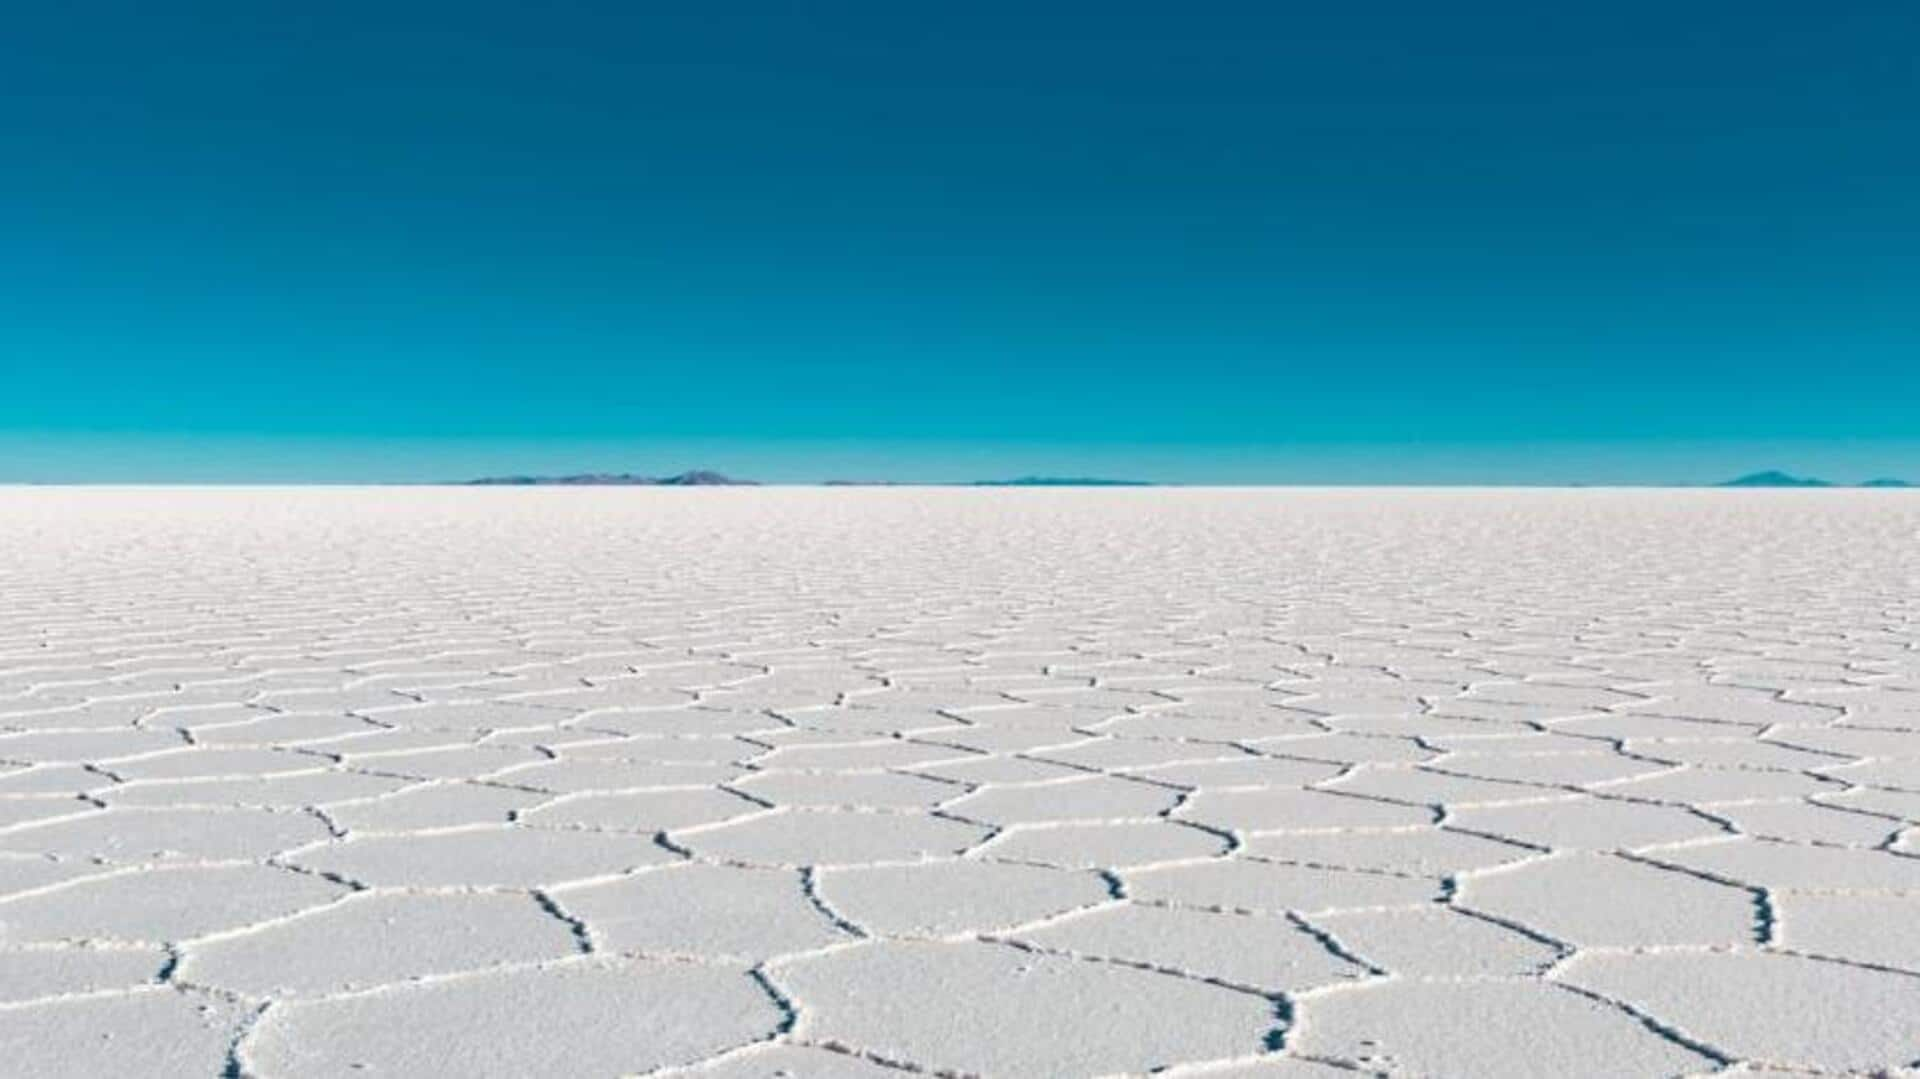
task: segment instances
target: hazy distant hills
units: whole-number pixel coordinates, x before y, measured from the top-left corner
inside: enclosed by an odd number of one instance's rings
[[[630,473],[583,473],[551,476],[525,475],[486,477],[465,481],[466,485],[485,486],[644,486],[663,487],[758,486],[757,481],[738,479],[712,470],[692,470],[665,476],[649,476]],[[824,481],[823,486],[946,486],[951,487],[1124,488],[1156,486],[1150,481],[1093,477],[1060,477],[1033,475],[1011,478],[925,484],[837,479]],[[1848,487],[1888,489],[1913,487],[1908,481],[1895,478],[1876,478],[1849,485],[1812,477],[1799,476],[1775,469],[1755,472],[1712,485],[1723,488],[1821,488]]]
[[[498,486],[722,486],[755,485],[753,481],[738,480],[714,471],[694,470],[663,477],[652,477],[627,473],[588,473],[557,476],[540,476],[522,475],[498,477],[487,477],[466,481],[467,485]]]
[[[1150,481],[1080,477],[1060,477],[1029,476],[1003,480],[985,480],[973,481],[969,486],[986,487],[1135,487],[1154,486]]]
[[[1845,485],[1817,478],[1796,476],[1779,470],[1767,470],[1746,475],[1721,483],[1716,486],[1735,488],[1826,488]],[[1906,481],[1892,478],[1879,478],[1865,481],[1856,485],[1865,488],[1904,488],[1913,486]]]
[[[520,475],[482,478],[465,481],[466,485],[491,486],[755,486],[757,481],[736,479],[715,471],[696,470],[663,477],[656,477],[627,473],[587,473],[552,476]],[[930,485],[939,486],[1022,487],[1131,487],[1152,486],[1148,481],[1078,477],[1027,476],[1012,479],[976,481]],[[906,484],[885,481],[827,480],[824,486],[901,486]]]
[[[1775,469],[1748,474],[1722,483],[1717,486],[1726,487],[1782,487],[1813,488],[1834,486],[1829,481],[1813,478],[1796,476]]]

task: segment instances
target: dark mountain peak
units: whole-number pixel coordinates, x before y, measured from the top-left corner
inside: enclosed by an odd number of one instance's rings
[[[1896,478],[1876,478],[1862,482],[1859,486],[1866,488],[1908,488],[1914,485],[1908,481]]]
[[[753,481],[737,480],[719,472],[707,470],[692,470],[654,480],[655,484],[665,486],[719,486],[754,485]]]
[[[1745,475],[1717,485],[1723,487],[1739,487],[1748,488],[1757,487],[1780,488],[1821,488],[1833,486],[1830,482],[1815,478],[1801,477],[1777,470],[1766,470]]]

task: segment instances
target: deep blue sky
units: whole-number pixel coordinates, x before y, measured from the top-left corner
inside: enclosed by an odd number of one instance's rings
[[[1188,480],[1689,480],[1765,466],[1920,474],[1920,5],[1905,2],[1411,3],[711,3],[75,3],[11,11],[0,55],[0,479],[404,479],[526,469],[729,467],[776,479],[1100,470]]]

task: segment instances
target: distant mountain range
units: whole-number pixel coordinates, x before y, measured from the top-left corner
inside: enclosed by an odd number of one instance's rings
[[[650,476],[628,473],[583,473],[552,476],[524,475],[486,477],[465,481],[466,485],[483,486],[648,486],[657,487],[758,486],[756,481],[737,479],[712,470],[692,470],[665,476]],[[1033,475],[1014,478],[923,484],[903,483],[894,481],[828,480],[822,485],[835,487],[864,486],[1031,487],[1048,488],[1087,487],[1155,487],[1151,481],[1090,477],[1060,477]],[[1877,478],[1854,484],[1843,484],[1817,478],[1798,476],[1777,469],[1751,473],[1713,485],[1724,488],[1821,488],[1848,487],[1887,489],[1913,487],[1908,481],[1892,478]]]
[[[626,473],[589,473],[554,476],[539,476],[523,475],[482,478],[466,481],[466,485],[495,486],[747,486],[755,485],[752,481],[738,480],[714,471],[695,470],[662,477],[652,477]]]
[[[663,477],[654,477],[628,473],[587,473],[552,476],[520,475],[482,478],[465,481],[465,485],[490,486],[755,486],[757,481],[736,479],[715,471],[696,470]],[[1002,480],[984,480],[958,483],[928,484],[934,486],[1022,487],[1129,487],[1152,486],[1148,481],[1076,477],[1029,476]],[[897,486],[910,485],[890,481],[827,480],[825,486]]]
[[[1150,481],[1080,477],[1062,477],[1028,476],[1013,479],[973,481],[969,486],[984,487],[1135,487],[1154,486]]]
[[[1716,486],[1735,488],[1826,488],[1845,485],[1817,478],[1796,476],[1779,470],[1767,470],[1746,475],[1721,483]],[[1905,488],[1913,486],[1906,481],[1892,478],[1880,478],[1865,481],[1853,486],[1868,488]]]

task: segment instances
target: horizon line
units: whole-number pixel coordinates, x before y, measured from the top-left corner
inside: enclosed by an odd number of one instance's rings
[[[406,480],[0,480],[0,488],[211,488],[236,489],[333,488],[430,488],[496,490],[748,490],[758,488],[837,490],[907,488],[919,489],[1140,491],[1158,489],[1496,489],[1587,490],[1854,491],[1920,491],[1920,484],[1840,481],[1793,484],[1741,484],[1732,482],[1642,481],[1272,481],[1268,482],[1146,481],[1093,483],[1012,483],[1001,481],[962,481],[916,480],[859,482],[790,480],[742,481],[720,484],[621,483],[477,483],[472,481]]]

